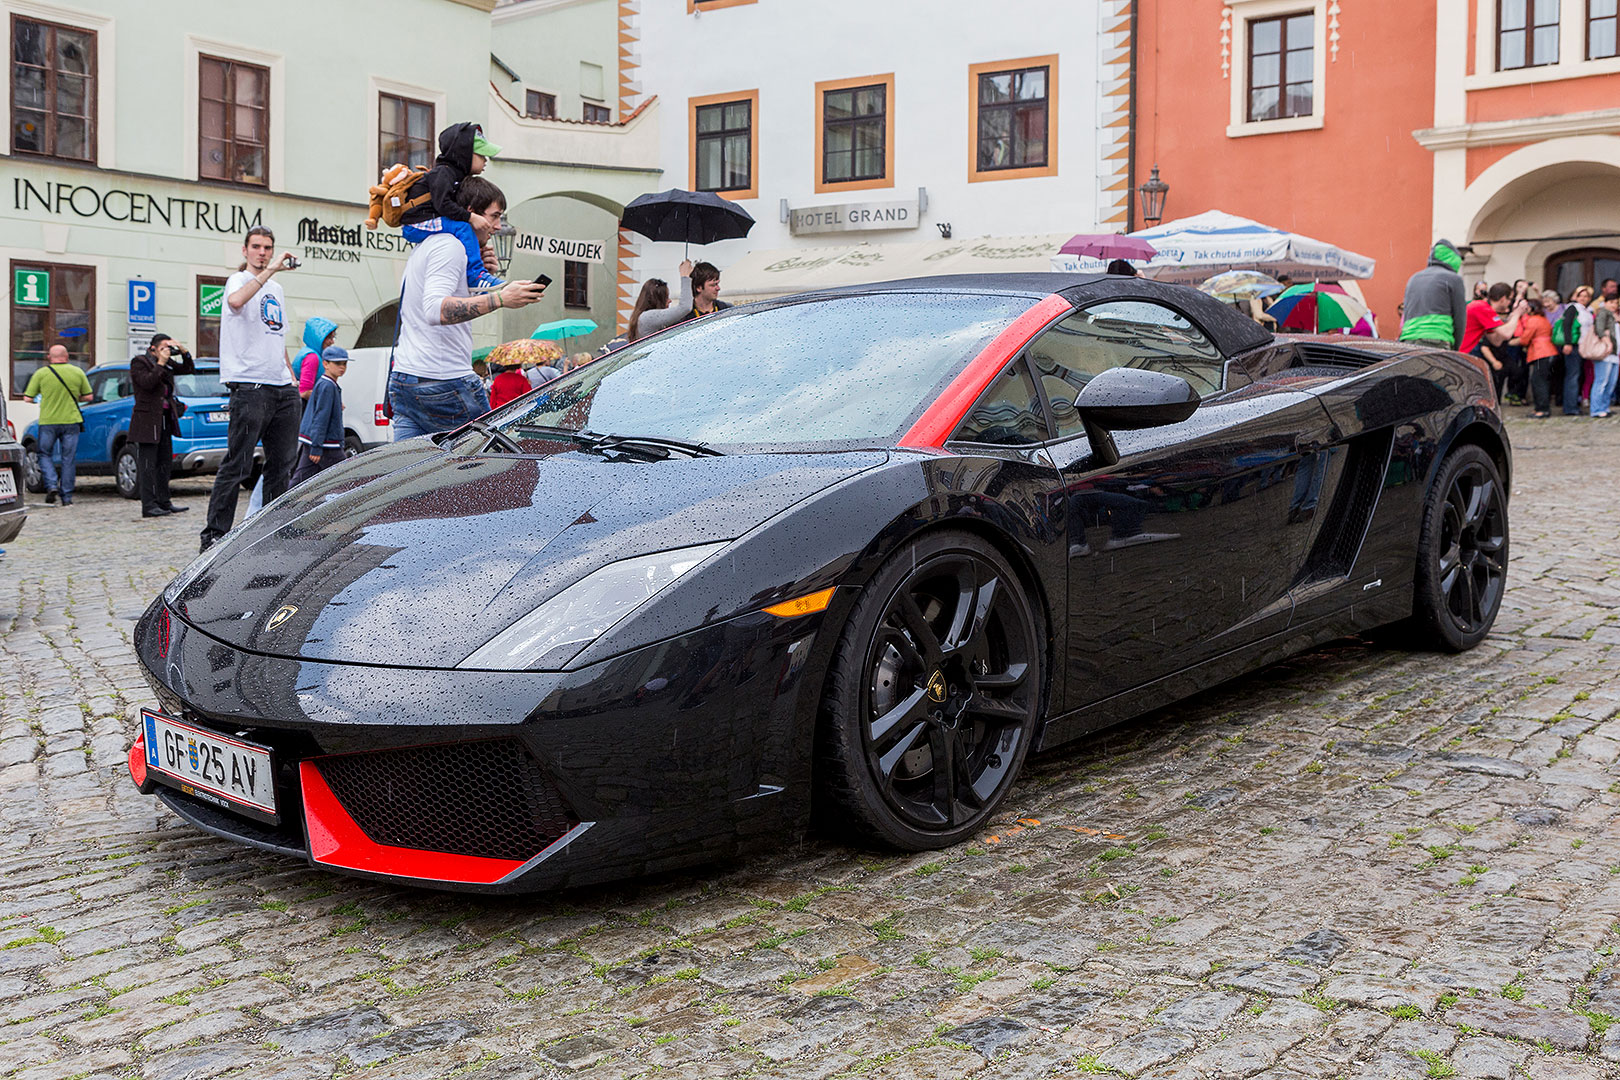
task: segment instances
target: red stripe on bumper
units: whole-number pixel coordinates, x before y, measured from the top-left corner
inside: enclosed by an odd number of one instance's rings
[[[313,760],[299,763],[306,833],[312,859],[318,864],[407,878],[475,884],[493,884],[525,864],[521,861],[487,858],[380,845],[369,838],[348,813],[327,784]]]
[[[129,751],[127,757],[127,764],[133,781],[138,789],[144,794],[150,794],[155,788],[155,783],[148,779],[144,739],[145,735],[143,727]]]
[[[1073,305],[1061,295],[1054,294],[1045,298],[1018,317],[984,348],[948,386],[900,440],[898,446],[915,448],[940,448],[980,394],[1007,362],[1045,327],[1073,310]]]

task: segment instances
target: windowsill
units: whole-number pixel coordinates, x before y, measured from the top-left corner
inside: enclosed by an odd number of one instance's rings
[[[819,194],[866,190],[891,189],[895,186],[893,178],[881,178],[845,181],[817,181],[814,186],[815,193]]]
[[[758,198],[758,190],[757,186],[746,189],[710,190],[705,192],[732,201],[739,201]],[[706,189],[693,189],[701,192]]]
[[[1042,177],[1051,177],[1059,174],[1056,164],[1047,165],[993,169],[980,169],[970,166],[969,183]]]
[[[1252,121],[1229,125],[1226,130],[1226,135],[1230,138],[1234,138],[1322,129],[1325,125],[1323,115],[1312,115],[1275,120],[1261,121]]]
[[[1525,85],[1597,76],[1620,74],[1620,57],[1562,62],[1554,64],[1469,75],[1464,77],[1463,86],[1466,91]]]

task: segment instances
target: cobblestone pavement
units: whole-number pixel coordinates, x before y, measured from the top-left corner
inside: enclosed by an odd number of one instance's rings
[[[1344,641],[1032,763],[1003,822],[970,846],[903,858],[811,841],[782,855],[614,889],[496,901],[379,887],[215,840],[181,824],[130,787],[123,759],[145,691],[127,645],[133,618],[194,549],[206,485],[180,484],[190,515],[143,523],[134,504],[88,489],[72,510],[38,508],[4,560],[0,625],[0,1067],[26,1078],[391,1077],[959,1077],[1010,1080],[1109,1072],[1142,1077],[1592,1077],[1620,1075],[1620,933],[1620,776],[1620,516],[1612,496],[1620,423],[1516,421],[1513,584],[1492,638],[1466,656],[1412,655]]]

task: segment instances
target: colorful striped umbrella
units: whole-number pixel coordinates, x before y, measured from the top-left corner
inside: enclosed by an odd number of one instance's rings
[[[1331,283],[1318,282],[1293,286],[1280,293],[1266,312],[1278,322],[1279,328],[1311,333],[1318,333],[1336,330],[1352,330],[1365,319],[1370,327],[1369,311],[1341,288]]]

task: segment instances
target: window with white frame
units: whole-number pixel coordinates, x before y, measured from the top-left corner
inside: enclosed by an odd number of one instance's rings
[[[1555,65],[1559,61],[1560,0],[1497,0],[1497,71]]]
[[[1324,126],[1329,0],[1228,0],[1233,15],[1230,30],[1231,51],[1229,137],[1237,137],[1320,128]]]
[[[1586,0],[1587,8],[1586,47],[1586,60],[1611,59],[1620,56],[1620,0]]]

